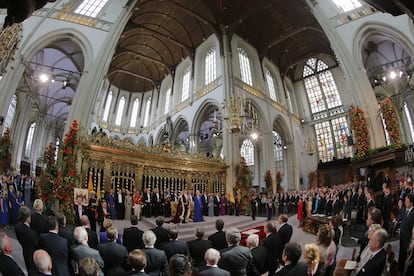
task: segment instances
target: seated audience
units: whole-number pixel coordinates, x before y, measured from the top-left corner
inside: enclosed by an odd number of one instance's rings
[[[368,249],[366,254],[362,254],[356,270],[356,275],[360,276],[381,275],[382,272],[386,263],[386,253],[384,247],[388,234],[386,230],[382,228],[375,230],[370,239],[368,243]]]

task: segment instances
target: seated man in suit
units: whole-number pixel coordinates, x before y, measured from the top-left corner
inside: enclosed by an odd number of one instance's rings
[[[224,269],[230,272],[232,276],[243,276],[247,275],[247,266],[251,263],[252,257],[250,250],[247,248],[239,245],[241,238],[241,233],[237,228],[231,227],[226,231],[226,240],[229,246],[229,247],[224,249],[220,251],[221,259],[218,264],[220,268]]]
[[[384,269],[386,262],[386,253],[383,247],[386,241],[388,234],[386,230],[382,228],[375,230],[375,231],[370,239],[368,243],[368,247],[367,254],[363,254],[359,263],[358,264],[356,272],[357,276],[380,275]]]
[[[35,276],[40,275],[38,276],[45,275],[52,275],[52,265],[52,261],[50,256],[45,250],[39,249],[34,252],[33,257],[34,262],[39,272]],[[60,274],[53,274],[54,275],[62,275]],[[68,275],[70,274],[65,274]]]
[[[11,255],[11,254],[13,250],[11,241],[7,234],[3,232],[0,232],[0,273],[2,273],[2,275],[10,275],[23,276],[25,275],[14,259]]]
[[[218,267],[217,264],[219,262],[220,258],[220,252],[213,248],[211,248],[206,251],[204,259],[207,265],[203,268],[205,269],[200,269],[199,275],[202,276],[230,276],[230,272],[227,271]]]
[[[282,256],[282,259],[285,264],[285,266],[280,269],[280,270],[276,272],[275,276],[290,276],[303,275],[307,275],[307,265],[303,262],[299,262],[299,260],[301,256],[302,250],[299,244],[295,243],[287,243],[285,246]]]

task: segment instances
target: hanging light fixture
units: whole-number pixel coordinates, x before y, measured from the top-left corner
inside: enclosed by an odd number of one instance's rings
[[[250,100],[246,100],[238,96],[231,96],[229,100],[223,100],[223,107],[225,114],[224,121],[231,134],[241,134],[247,136],[249,136],[253,139],[258,139],[260,136],[258,125],[258,119],[257,112],[253,106]]]

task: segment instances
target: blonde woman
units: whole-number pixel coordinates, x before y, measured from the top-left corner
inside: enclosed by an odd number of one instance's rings
[[[326,224],[321,224],[319,227],[317,235],[317,242],[319,249],[320,262],[323,263],[328,274],[329,275],[333,267],[334,259],[336,251],[336,246],[333,240],[333,234],[334,232],[330,225]]]
[[[33,204],[34,213],[31,216],[31,218],[30,227],[40,236],[41,233],[48,233],[49,231],[48,223],[47,221],[47,217],[42,214],[43,212],[44,205],[42,200],[40,199],[36,199]]]
[[[308,271],[307,275],[310,276],[324,276],[325,274],[325,267],[323,263],[320,263],[320,260],[319,249],[317,245],[313,243],[309,244],[306,244],[304,248],[304,260],[308,267]]]

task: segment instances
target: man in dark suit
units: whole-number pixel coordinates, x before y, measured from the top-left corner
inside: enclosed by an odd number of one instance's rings
[[[202,198],[203,214],[203,216],[208,216],[208,196],[207,191],[204,191]]]
[[[47,217],[42,214],[43,210],[43,201],[40,199],[36,199],[34,202],[33,206],[34,212],[31,216],[30,227],[32,229],[36,232],[38,237],[39,237],[41,233],[47,233],[49,230],[48,226]]]
[[[372,193],[369,189],[365,194],[366,198],[366,202],[365,206],[363,219],[366,220],[369,212],[370,208],[375,207],[375,204],[373,199],[372,198]]]
[[[63,213],[59,213],[55,216],[57,216],[59,226],[59,230],[58,235],[68,240],[69,245],[69,249],[71,245],[75,244],[75,242],[73,236],[73,231],[69,229],[66,225],[66,217]]]
[[[371,237],[368,244],[369,248],[369,253],[362,257],[358,264],[356,272],[357,276],[362,276],[379,275],[383,272],[386,262],[386,253],[383,247],[386,241],[388,234],[386,230],[382,228],[375,231]]]
[[[125,209],[125,195],[120,188],[119,190],[118,188],[117,193],[115,196],[115,201],[116,217],[117,219],[122,220],[124,219]]]
[[[156,218],[156,227],[151,229],[154,233],[155,234],[157,239],[156,240],[155,247],[159,249],[163,246],[163,244],[169,241],[170,239],[169,235],[169,231],[163,227],[164,221],[164,217],[160,216]]]
[[[265,224],[264,231],[266,233],[266,237],[264,241],[264,246],[267,250],[268,254],[268,265],[269,275],[273,275],[278,267],[279,262],[281,261],[280,258],[282,250],[283,250],[282,245],[282,241],[278,232],[277,231],[275,223],[271,221],[269,221]]]
[[[209,240],[204,240],[203,238],[205,233],[203,228],[201,227],[197,227],[195,231],[195,233],[196,239],[187,242],[189,249],[189,253],[191,257],[192,266],[196,268],[198,268],[204,266],[204,257],[207,250],[208,249],[212,247],[212,242]]]
[[[411,193],[406,195],[405,202],[406,212],[402,221],[400,233],[400,246],[398,263],[399,265],[399,270],[401,274],[403,273],[406,259],[407,255],[407,249],[411,240],[412,232],[414,225],[414,212],[413,208],[414,202],[414,195]]]
[[[167,257],[168,262],[174,254],[181,254],[187,256],[189,255],[189,249],[187,243],[183,241],[177,240],[178,235],[178,231],[175,227],[171,227],[169,230],[169,234],[170,240],[167,242],[163,244],[162,248],[165,252]]]
[[[282,256],[282,260],[285,264],[286,265],[282,268],[277,272],[276,272],[275,276],[292,276],[307,275],[307,266],[304,262],[299,262],[301,255],[302,250],[299,244],[295,243],[287,243],[285,246]]]
[[[18,265],[14,259],[11,255],[13,250],[12,247],[12,243],[9,237],[4,232],[0,232],[0,246],[1,244],[0,251],[0,272],[4,275],[8,275],[23,276],[25,275],[21,268]]]
[[[77,244],[71,247],[71,254],[77,270],[77,267],[80,261],[86,257],[91,257],[95,259],[99,266],[102,271],[104,267],[104,262],[98,251],[98,250],[89,247],[88,242],[88,235],[86,229],[81,226],[79,226],[74,229],[73,237]]]
[[[213,248],[220,250],[228,247],[226,239],[225,233],[223,230],[224,225],[224,221],[221,219],[217,219],[215,223],[217,232],[209,236],[208,238],[212,243]]]
[[[116,227],[111,227],[106,230],[108,238],[108,243],[102,243],[98,245],[98,250],[101,256],[104,261],[104,270],[105,275],[111,276],[111,275],[115,276],[121,274],[125,272],[125,267],[128,256],[128,252],[126,248],[122,245],[118,244],[116,241],[118,237],[118,231]]]
[[[284,214],[280,214],[278,219],[279,227],[279,231],[278,231],[280,238],[282,242],[282,250],[284,246],[284,245],[291,241],[290,240],[292,236],[293,230],[292,226],[288,224],[288,215]]]
[[[332,208],[332,216],[335,216],[339,214],[341,210],[341,206],[340,201],[337,194],[335,194],[333,195]]]
[[[360,251],[356,261],[360,261],[360,257],[363,251],[368,244],[369,238],[368,240],[369,229],[371,225],[376,224],[381,224],[382,218],[381,211],[377,208],[374,207],[369,210],[368,215],[366,222],[366,225],[368,229],[364,232],[364,234],[361,238],[357,240],[357,242],[360,246]]]
[[[53,270],[53,266],[51,257],[45,250],[39,249],[34,252],[33,257],[34,262],[38,270],[38,272],[34,274],[28,274],[31,275],[36,276],[57,275],[71,275],[69,274],[56,274],[52,272]]]
[[[197,275],[204,276],[230,276],[230,272],[227,271],[218,267],[217,264],[219,262],[220,258],[220,252],[213,248],[211,248],[206,251],[204,259],[206,263],[206,265],[202,270],[201,268],[199,274]]]
[[[87,209],[87,207],[82,205],[82,196],[81,198],[80,196],[76,198],[76,201],[74,205],[75,220],[75,224],[76,226],[80,226],[82,225],[80,220],[83,215],[87,215],[88,214]]]
[[[38,237],[35,231],[30,228],[31,212],[29,208],[25,206],[21,206],[19,210],[18,216],[19,222],[15,225],[14,229],[16,234],[17,239],[22,247],[23,251],[23,255],[26,267],[29,272],[38,271],[33,261],[33,254],[36,249],[38,249]]]
[[[69,275],[68,262],[68,241],[58,235],[58,222],[56,216],[48,216],[49,233],[42,233],[39,238],[39,247],[47,252],[52,259],[53,267],[53,275],[60,276]]]
[[[97,249],[98,244],[98,240],[97,233],[91,229],[90,224],[89,217],[86,215],[82,215],[81,220],[80,218],[81,224],[84,227],[88,234],[88,245],[92,248]]]
[[[223,269],[229,271],[232,276],[247,276],[247,269],[252,260],[252,256],[250,250],[246,247],[238,245],[241,239],[241,233],[237,228],[231,227],[226,230],[226,240],[228,244],[228,248],[223,249],[220,251],[221,257],[218,266]]]
[[[143,211],[143,215],[148,218],[151,214],[152,200],[150,191],[146,188],[145,187],[143,194],[142,202],[144,203]]]
[[[168,261],[165,252],[162,250],[154,248],[154,245],[156,241],[156,237],[153,231],[149,230],[146,230],[143,235],[143,240],[145,247],[143,250],[147,257],[147,265],[145,269],[145,272],[150,275],[156,276],[161,275],[166,275],[168,268]]]
[[[137,227],[138,221],[138,216],[134,214],[135,215],[131,215],[130,221],[131,223],[131,227],[127,228],[124,229],[123,238],[123,244],[127,249],[128,253],[135,249],[140,249],[144,248],[144,243],[143,245],[142,239],[143,231],[141,230]]]
[[[129,253],[128,258],[128,262],[129,266],[133,269],[131,271],[127,272],[127,275],[134,275],[139,276],[137,275],[144,276],[149,276],[147,275],[149,274],[145,273],[145,268],[147,264],[146,255],[142,250],[139,249],[135,249]]]
[[[257,207],[258,207],[257,196],[258,195],[254,194],[250,202],[251,208],[251,216],[254,221],[256,219]]]
[[[256,234],[253,234],[249,235],[246,241],[247,246],[250,250],[253,258],[251,263],[249,266],[248,271],[248,275],[251,276],[259,276],[263,274],[268,271],[268,256],[267,249],[263,246],[259,246],[259,236]]]
[[[389,187],[385,185],[385,186],[383,189],[384,194],[383,196],[382,203],[381,208],[382,206],[382,211],[384,222],[384,228],[388,231],[390,230],[391,226],[391,222],[392,202],[392,196]]]

